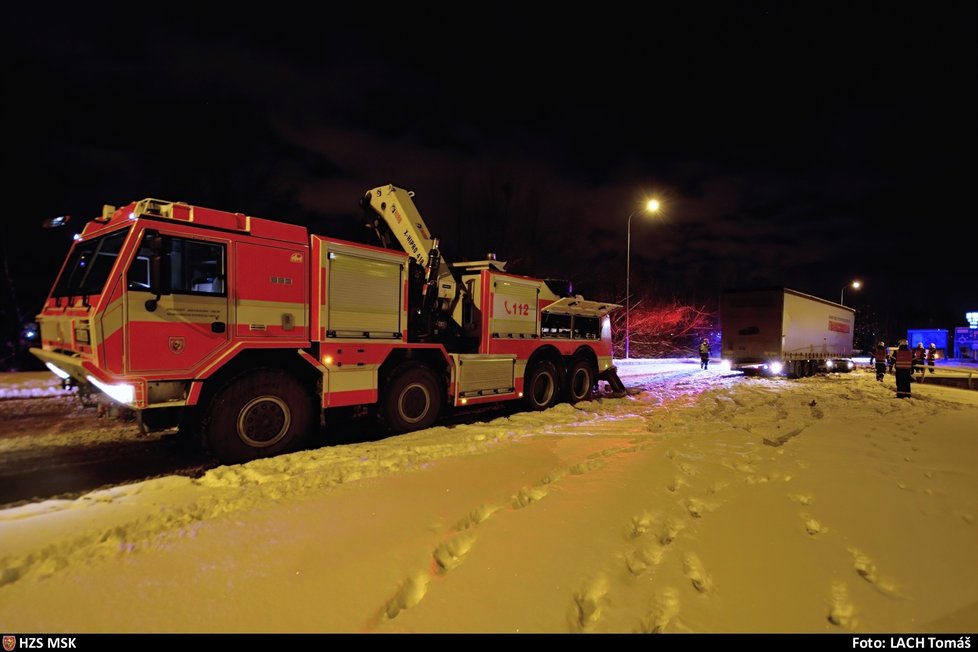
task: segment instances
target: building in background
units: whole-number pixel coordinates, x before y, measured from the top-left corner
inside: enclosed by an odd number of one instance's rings
[[[966,312],[966,318],[969,324],[967,327],[956,327],[954,333],[954,358],[961,360],[969,360],[974,361],[978,360],[978,311]]]
[[[943,359],[948,357],[948,339],[949,331],[946,329],[908,329],[908,340],[910,348],[913,349],[917,347],[918,343],[922,343],[925,348],[929,348],[930,343],[935,343],[939,353],[939,359]]]

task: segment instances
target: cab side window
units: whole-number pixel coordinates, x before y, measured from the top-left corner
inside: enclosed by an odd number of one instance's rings
[[[225,295],[225,248],[222,244],[177,238],[172,240],[171,267],[171,288],[174,293],[185,293]]]
[[[224,244],[176,237],[164,236],[169,240],[170,274],[171,293],[178,294],[214,295],[222,296],[226,295],[226,249]],[[150,261],[152,254],[147,235],[128,272],[127,278],[129,290],[148,290]]]

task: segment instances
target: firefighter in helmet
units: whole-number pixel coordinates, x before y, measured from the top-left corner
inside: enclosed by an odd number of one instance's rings
[[[935,361],[937,356],[937,352],[936,343],[931,342],[929,348],[928,347],[926,358],[930,373],[933,374],[935,373]]]
[[[873,359],[875,364],[876,378],[877,381],[882,382],[886,371],[888,354],[885,342],[880,341],[874,351]]]
[[[709,360],[710,356],[710,347],[708,339],[704,338],[701,343],[699,347],[699,351],[701,359],[701,369],[705,370],[708,369]]]
[[[912,361],[913,371],[916,382],[922,382],[924,377],[926,360],[927,353],[923,343],[919,342],[917,346],[913,351],[913,363]]]
[[[911,379],[913,371],[913,354],[910,350],[907,340],[901,339],[897,350],[894,355],[895,359],[894,363],[896,379],[896,394],[898,398],[907,398],[911,396]]]

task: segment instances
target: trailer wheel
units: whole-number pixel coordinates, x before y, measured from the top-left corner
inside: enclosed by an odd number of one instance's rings
[[[568,401],[572,404],[588,399],[595,383],[595,376],[590,362],[584,359],[579,359],[572,366],[567,375],[567,395]]]
[[[262,457],[270,457],[298,449],[305,435],[313,425],[313,398],[295,377],[282,371],[270,369],[260,369],[234,379],[218,391],[209,405],[202,426],[204,443],[216,458],[225,463],[239,463]]]
[[[384,419],[393,431],[401,433],[429,428],[438,418],[443,402],[442,393],[437,379],[430,369],[420,364],[408,364],[396,371],[384,390],[383,407]]]
[[[557,401],[559,385],[557,379],[558,378],[555,366],[550,361],[542,360],[535,365],[525,377],[524,384],[524,400],[529,409],[537,411],[544,410],[554,405]]]

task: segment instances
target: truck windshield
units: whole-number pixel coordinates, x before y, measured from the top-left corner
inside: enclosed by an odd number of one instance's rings
[[[87,241],[75,243],[63,272],[55,286],[52,296],[59,297],[100,294],[125,240],[128,230],[123,230]]]

